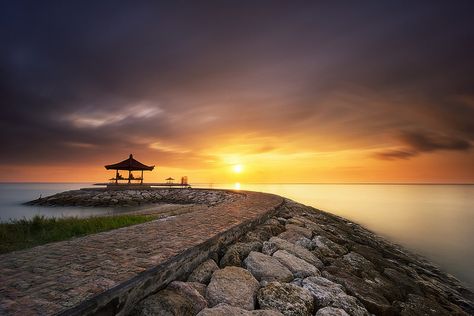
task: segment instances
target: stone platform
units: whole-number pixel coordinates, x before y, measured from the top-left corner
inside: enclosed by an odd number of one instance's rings
[[[188,202],[209,201],[194,207],[194,212],[124,228],[6,254],[0,256],[0,315],[44,315],[63,314],[67,315],[104,314],[126,314],[137,301],[177,278],[189,272],[221,247],[231,243],[254,226],[269,217],[280,205],[283,201],[281,197],[269,194],[246,192],[233,193],[229,191],[211,190],[193,190],[170,189],[161,191],[169,202],[174,197],[176,201],[183,202],[182,196],[186,196]]]

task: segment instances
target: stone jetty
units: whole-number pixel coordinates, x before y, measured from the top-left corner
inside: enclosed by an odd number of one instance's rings
[[[474,315],[473,293],[452,276],[445,273],[429,261],[398,246],[343,218],[270,194],[213,190],[157,189],[155,193],[143,192],[106,192],[98,190],[88,196],[85,202],[116,199],[127,205],[130,196],[147,193],[138,203],[156,203],[161,201],[194,204],[194,211],[170,218],[7,254],[0,256],[0,314],[33,315],[38,314],[87,315],[190,315],[209,316],[258,315],[262,316],[291,315]],[[70,197],[80,193],[73,191],[51,198],[36,200],[35,204],[85,205]],[[94,199],[99,194],[111,197]],[[128,197],[118,199],[121,194]]]

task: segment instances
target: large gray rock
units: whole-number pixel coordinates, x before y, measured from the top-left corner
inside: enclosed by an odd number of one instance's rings
[[[320,276],[320,271],[316,267],[284,250],[277,250],[273,255],[274,259],[275,258],[292,272],[295,278],[305,278],[311,276]]]
[[[259,287],[259,282],[254,278],[250,272],[242,268],[236,267],[228,267],[214,272],[207,288],[206,295],[208,302],[211,307],[223,303],[248,310],[254,310],[256,299],[256,294]]]
[[[304,237],[297,239],[294,243],[297,245],[301,246],[311,251],[312,250],[316,247],[315,243],[312,240],[305,237]]]
[[[148,297],[137,304],[131,314],[134,316],[163,316],[186,315],[195,315],[200,311],[195,309],[192,301],[188,298],[175,290],[166,289]]]
[[[323,264],[315,255],[305,248],[294,244],[280,238],[276,237],[272,237],[269,241],[263,243],[262,252],[268,255],[273,254],[276,250],[280,249],[281,250],[285,250],[290,253],[299,258],[302,259],[318,268],[323,267]]]
[[[236,307],[231,306],[226,304],[220,304],[212,308],[207,308],[201,311],[197,316],[224,316],[222,315],[229,316],[282,316],[281,312],[270,310],[256,310],[250,311]]]
[[[334,261],[334,265],[342,268],[346,271],[357,275],[363,277],[371,276],[377,273],[375,267],[371,262],[361,255],[355,252],[351,252]]]
[[[230,246],[222,258],[220,262],[220,267],[223,268],[227,266],[236,266],[240,267],[242,260],[248,256],[251,251],[260,251],[262,248],[262,242],[258,241],[244,243],[240,242],[236,243]]]
[[[342,309],[351,315],[356,316],[365,316],[369,314],[365,308],[359,303],[355,297],[347,295],[341,285],[322,277],[309,277],[304,279],[302,283],[303,288],[307,289],[311,293],[315,299],[316,308],[322,308],[328,306]]]
[[[312,240],[314,243],[315,247],[322,255],[327,256],[333,257],[343,255],[347,253],[347,249],[343,246],[336,243],[324,236],[315,236]]]
[[[310,229],[299,226],[292,224],[286,224],[285,227],[287,231],[293,231],[297,232],[301,235],[307,238],[311,238],[313,233],[312,232]]]
[[[284,316],[308,316],[313,314],[314,306],[313,297],[309,291],[296,285],[287,283],[272,282],[258,291],[258,302],[260,307],[264,309],[268,309],[280,311]]]
[[[209,283],[209,282],[214,271],[219,270],[219,268],[214,260],[210,259],[209,259],[198,266],[191,274],[188,278],[189,283],[190,282],[197,282],[205,284]]]
[[[252,274],[257,280],[262,281],[268,281],[266,282],[277,281],[288,282],[292,280],[293,276],[292,272],[275,258],[258,252],[251,252],[248,256],[244,261],[245,266]]]
[[[318,310],[315,316],[349,316],[349,314],[347,313],[342,309],[330,307],[325,307],[323,308]]]

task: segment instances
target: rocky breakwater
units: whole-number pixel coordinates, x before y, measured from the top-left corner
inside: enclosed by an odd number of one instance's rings
[[[212,206],[216,205],[224,201],[231,202],[237,199],[239,194],[234,192],[219,190],[189,189],[175,188],[166,189],[160,188],[138,189],[116,189],[94,188],[66,191],[46,197],[37,199],[26,203],[28,205],[51,206],[73,206],[96,207],[107,207],[111,206],[120,207],[136,206],[145,204],[156,203],[189,204],[202,204]]]
[[[308,316],[341,315],[474,315],[473,294],[457,280],[429,262],[381,238],[358,225],[344,219],[286,199],[275,216],[250,231],[235,243],[215,253],[185,277],[172,282],[165,288],[147,297],[135,305],[131,315],[193,315],[204,316],[225,315]]]

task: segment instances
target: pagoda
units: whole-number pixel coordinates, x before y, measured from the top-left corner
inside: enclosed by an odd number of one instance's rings
[[[143,171],[152,171],[155,166],[148,166],[134,159],[132,154],[130,154],[129,158],[115,164],[107,165],[104,167],[108,170],[116,170],[115,176],[109,180],[116,182],[114,183],[118,185],[120,181],[127,181],[128,184],[132,184],[132,181],[139,181],[139,184],[143,184]],[[123,177],[118,171],[128,171],[128,177]],[[132,173],[132,171],[141,171],[140,177],[135,177]]]

